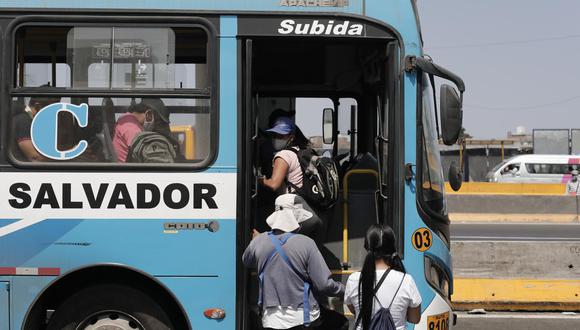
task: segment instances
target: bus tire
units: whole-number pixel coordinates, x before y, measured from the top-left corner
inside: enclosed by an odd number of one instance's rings
[[[164,330],[175,329],[166,311],[151,297],[145,293],[132,287],[115,284],[100,284],[83,289],[67,298],[55,311],[46,329],[51,330],[67,330],[84,329],[88,325],[94,325],[98,322],[117,325],[121,329],[147,329]]]

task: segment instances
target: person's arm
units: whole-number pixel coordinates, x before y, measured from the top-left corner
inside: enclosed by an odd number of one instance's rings
[[[342,283],[335,281],[331,278],[332,275],[314,241],[309,240],[308,248],[309,252],[309,256],[307,266],[307,270],[315,290],[323,294],[330,296],[340,296],[344,295],[345,289],[344,285]]]
[[[354,280],[354,273],[348,277],[345,287],[345,292],[343,301],[346,306],[347,306],[349,310],[353,315],[357,313],[355,309],[353,300],[358,299],[358,281]]]
[[[408,322],[415,324],[419,323],[421,318],[421,308],[422,298],[416,285],[414,280],[411,275],[406,275],[404,279],[407,283],[405,283],[406,288],[408,296],[410,300],[407,310],[407,314],[406,317]]]
[[[407,310],[407,315],[406,317],[408,322],[415,324],[417,324],[420,322],[421,316],[421,306],[419,303],[419,306],[415,307],[409,307]]]
[[[289,169],[289,165],[283,158],[277,157],[274,162],[272,175],[271,178],[265,178],[260,180],[261,184],[276,192],[283,185]]]
[[[29,138],[25,140],[22,140],[17,143],[18,147],[27,159],[28,161],[33,162],[37,162],[44,161],[47,159],[39,153],[36,149]]]
[[[257,264],[255,256],[255,252],[252,244],[253,240],[245,250],[242,256],[242,261],[244,265],[248,268],[257,268]]]

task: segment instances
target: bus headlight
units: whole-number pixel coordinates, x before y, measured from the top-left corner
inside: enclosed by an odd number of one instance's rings
[[[441,262],[439,262],[435,259],[425,254],[425,274],[427,282],[438,292],[441,294],[444,299],[449,300],[452,293],[452,289],[450,285],[450,275],[445,271],[443,266]]]

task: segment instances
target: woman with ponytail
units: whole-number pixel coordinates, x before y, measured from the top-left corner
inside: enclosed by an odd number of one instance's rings
[[[352,273],[347,281],[344,300],[351,312],[355,314],[356,330],[368,330],[373,316],[380,308],[388,308],[391,314],[397,330],[405,329],[406,321],[417,324],[420,320],[421,304],[422,300],[416,285],[411,275],[407,274],[401,259],[396,250],[396,242],[393,230],[388,225],[372,225],[367,231],[364,243],[364,247],[367,252],[361,272]]]

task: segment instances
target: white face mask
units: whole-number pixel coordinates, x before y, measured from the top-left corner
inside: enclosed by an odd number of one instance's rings
[[[145,131],[153,131],[154,125],[154,118],[153,115],[151,121],[147,121],[147,117],[146,116],[145,121],[143,125]]]
[[[288,145],[288,141],[287,139],[275,138],[272,141],[272,145],[274,149],[274,150],[278,151],[283,149]]]

